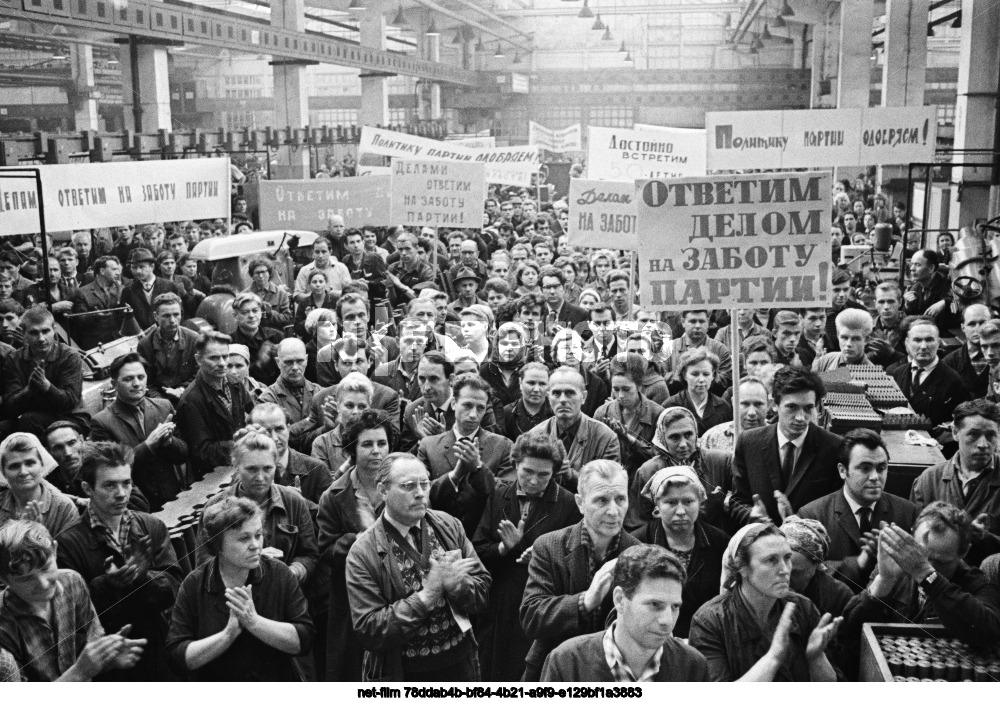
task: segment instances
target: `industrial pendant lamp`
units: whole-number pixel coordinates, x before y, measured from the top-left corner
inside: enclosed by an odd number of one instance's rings
[[[587,19],[594,17],[593,13],[589,7],[589,0],[584,0],[583,6],[578,14],[578,18],[582,18]]]
[[[435,21],[433,17],[431,17],[430,23],[425,33],[428,36],[440,36],[440,31],[437,29]]]
[[[595,31],[600,31],[606,28],[605,24],[601,21],[599,12],[595,21],[591,28]]]
[[[494,54],[493,58],[498,59],[502,59],[506,57],[505,53],[503,51],[502,46],[500,41],[498,39],[496,52]]]
[[[773,39],[773,35],[771,33],[769,29],[768,23],[765,22],[764,28],[760,38],[765,41]]]
[[[786,18],[794,16],[794,12],[790,6],[787,0],[783,0],[783,5],[779,12],[779,16]]]
[[[627,52],[624,59],[624,63],[629,65],[633,65],[634,63],[633,59],[632,58],[630,52]]]
[[[628,53],[627,49],[626,48],[624,40],[622,40],[621,45],[618,51],[618,52],[623,54]]]
[[[610,30],[610,26],[606,27],[604,35],[602,37],[602,41],[611,41],[613,38]]]
[[[363,0],[350,0],[347,10],[350,11],[363,11],[367,9],[367,3]]]

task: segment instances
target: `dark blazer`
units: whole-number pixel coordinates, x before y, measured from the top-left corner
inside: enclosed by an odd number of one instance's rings
[[[956,372],[962,380],[969,392],[970,399],[985,398],[989,387],[990,370],[988,364],[978,373],[972,363],[967,344],[961,346],[943,358],[941,362]]]
[[[616,435],[605,425],[592,419],[582,414],[578,431],[565,459],[563,471],[556,476],[560,483],[575,493],[576,479],[583,465],[595,459],[607,459],[617,462],[621,461],[620,445]],[[554,416],[536,426],[528,433],[546,435],[558,441],[558,421]]]
[[[537,683],[546,656],[563,641],[573,637],[601,630],[608,615],[613,607],[610,589],[601,606],[591,613],[585,613],[580,604],[580,597],[589,588],[593,575],[589,570],[588,553],[581,540],[581,534],[585,526],[580,523],[539,537],[534,544],[528,568],[528,578],[519,612],[520,623],[525,633],[533,642],[527,656],[524,681]],[[605,554],[604,563],[615,558],[625,549],[640,542],[624,530],[620,535],[617,548]]]
[[[794,510],[839,488],[842,484],[838,471],[838,451],[843,438],[812,424],[808,428],[802,451],[787,485],[782,475],[780,451],[778,446],[777,425],[770,425],[741,433],[735,448],[733,467],[733,495],[730,505],[732,518],[741,526],[749,523],[754,494],[758,494],[766,507],[769,517],[777,524],[781,523],[773,493],[777,489],[785,494]]]
[[[399,450],[413,452],[422,439],[416,429],[417,424],[415,414],[418,408],[427,409],[428,404],[424,397],[419,397],[407,403],[402,413],[401,426],[401,433],[399,443]],[[491,405],[487,410],[481,422],[481,426],[485,431],[499,434],[503,431],[497,425],[496,416]],[[447,432],[453,428],[455,420],[454,402],[452,401],[444,412],[444,422]]]
[[[708,396],[707,404],[703,415],[699,416],[694,407],[687,390],[684,390],[669,397],[663,405],[664,409],[671,407],[683,407],[689,410],[696,417],[698,436],[700,437],[710,428],[733,420],[733,411],[732,406],[710,392]]]
[[[171,292],[184,299],[186,294],[182,287],[174,283],[159,277],[155,277],[151,295],[148,302],[140,281],[134,280],[123,288],[120,300],[122,305],[128,305],[132,308],[136,321],[140,328],[144,330],[155,324],[155,320],[151,304],[160,294]]]
[[[50,383],[50,388],[44,393],[31,387],[29,381],[36,365],[26,344],[3,360],[3,413],[13,419],[28,411],[58,415],[85,413],[82,403],[82,361],[77,352],[70,347],[57,341],[47,357],[43,372]]]
[[[605,656],[603,642],[605,630],[569,639],[561,644],[546,657],[541,677],[541,682],[590,683],[600,683],[617,684]],[[668,638],[665,643],[658,673],[652,678],[651,682],[705,682],[709,681],[707,661],[702,654],[677,638]]]
[[[425,621],[426,609],[418,600],[418,593],[409,591],[390,551],[385,519],[379,518],[373,526],[358,536],[347,557],[346,570],[347,591],[354,629],[364,649],[362,680],[403,681],[401,648],[417,631]],[[479,560],[459,521],[450,515],[432,509],[427,511],[424,520],[434,532],[443,551],[460,550],[462,558],[474,558],[475,562],[461,592],[448,598],[449,606],[466,615],[476,614],[485,608],[491,581],[490,576]]]
[[[117,671],[107,675],[107,679],[141,682],[168,679],[165,661],[166,622],[164,616],[173,604],[184,574],[178,562],[164,523],[157,518],[146,513],[132,512],[130,542],[148,536],[152,546],[150,567],[146,579],[123,587],[116,587],[108,576],[106,562],[109,557],[118,568],[125,565],[124,557],[106,545],[106,541],[91,528],[89,512],[85,512],[81,521],[58,536],[58,562],[61,567],[70,568],[80,573],[87,582],[91,597],[106,633],[114,633],[127,624],[132,624],[131,638],[145,638],[150,639],[138,665],[131,670]]]
[[[912,374],[908,358],[888,367],[885,371],[895,379],[900,389],[908,399],[914,411],[927,417],[936,425],[951,421],[955,407],[969,398],[969,392],[961,378],[956,372],[942,362],[938,363],[928,376],[924,378],[915,392],[912,386]]]
[[[144,417],[143,426],[139,426],[134,410],[117,400],[93,417],[90,441],[114,441],[133,448],[135,452],[132,474],[133,480],[149,501],[152,510],[157,511],[187,486],[186,469],[188,450],[186,442],[176,434],[166,439],[153,450],[144,442],[153,430],[175,412],[172,405],[167,399],[144,398],[142,402]]]
[[[517,496],[518,484],[514,481],[499,486],[489,497],[473,539],[475,550],[493,578],[487,610],[480,619],[476,637],[480,644],[480,661],[483,671],[483,680],[502,682],[518,682],[524,671],[524,660],[532,643],[516,621],[528,575],[528,564],[516,560],[542,535],[579,522],[580,514],[572,494],[551,480],[536,509],[530,511],[524,526],[522,540],[513,550],[500,554],[499,523],[506,519],[517,526],[521,520],[520,504]]]
[[[482,516],[487,500],[494,490],[497,479],[512,479],[514,474],[511,464],[512,443],[508,438],[480,429],[475,437],[479,440],[483,470],[474,470],[456,486],[448,475],[455,465],[452,450],[457,440],[453,430],[422,439],[418,445],[417,456],[429,469],[432,480],[430,499],[432,507],[450,514],[462,522],[467,535],[471,538]]]
[[[321,461],[289,448],[289,458],[287,471],[280,476],[275,475],[275,483],[284,486],[293,486],[298,477],[302,497],[309,501],[311,511],[319,502],[321,497],[332,482],[332,477],[328,469]]]
[[[173,611],[167,643],[167,660],[177,673],[195,681],[242,682],[273,681],[291,682],[300,680],[292,656],[275,649],[244,630],[227,650],[214,660],[197,670],[188,671],[184,654],[191,643],[223,631],[230,617],[225,598],[225,588],[218,570],[218,557],[200,566],[183,580]],[[314,628],[305,599],[296,579],[288,567],[279,561],[263,557],[259,567],[250,572],[247,584],[252,585],[252,600],[259,616],[293,625],[299,637],[301,656],[309,652],[314,634]]]
[[[557,321],[561,326],[573,328],[582,322],[588,321],[590,312],[578,306],[567,301],[563,301],[557,316]],[[548,311],[548,306],[545,311]]]
[[[798,509],[797,516],[816,520],[822,523],[829,534],[830,542],[826,563],[832,575],[846,584],[856,593],[866,586],[874,566],[863,572],[858,565],[858,557],[861,551],[859,526],[841,488]],[[874,506],[871,518],[874,527],[883,521],[896,524],[909,533],[920,510],[909,500],[884,492]]]
[[[73,318],[67,321],[70,333],[80,348],[87,350],[95,347],[100,343],[107,343],[120,337],[119,330],[122,323],[122,314],[107,312],[102,314],[92,314],[85,317]],[[105,310],[119,306],[121,289],[116,287],[106,292],[94,281],[79,289],[73,298],[72,314]]]
[[[675,637],[687,638],[692,617],[699,607],[718,595],[720,588],[723,555],[730,541],[730,536],[721,530],[708,524],[703,524],[700,519],[695,524],[695,542],[687,569],[687,579],[682,592],[682,605],[674,626],[673,633]],[[661,519],[654,519],[644,527],[631,533],[643,543],[658,545],[667,548],[668,544],[664,527]]]
[[[186,440],[192,460],[192,466],[197,476],[203,476],[218,466],[229,464],[233,433],[246,425],[246,417],[252,409],[254,403],[242,384],[229,384],[233,407],[229,410],[215,392],[199,376],[194,379],[179,399],[175,419],[181,435]]]

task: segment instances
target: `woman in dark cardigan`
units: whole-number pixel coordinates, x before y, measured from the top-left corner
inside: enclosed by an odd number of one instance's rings
[[[188,575],[181,585],[174,607],[166,645],[168,661],[175,671],[195,681],[255,682],[259,681],[288,682],[300,680],[293,657],[309,652],[314,632],[306,600],[292,571],[280,561],[263,556],[263,516],[257,504],[246,498],[228,497],[206,508],[201,524],[208,534],[205,547],[215,556]]]
[[[674,635],[681,638],[687,638],[691,619],[698,608],[719,593],[722,568],[722,558],[729,541],[729,536],[721,530],[698,520],[701,505],[707,500],[707,493],[694,471],[689,466],[673,466],[664,468],[654,474],[642,490],[643,495],[655,503],[654,516],[659,517],[631,534],[642,542],[662,546],[672,553],[686,566],[687,579],[682,592],[682,605],[673,629]]]
[[[548,436],[528,433],[519,437],[512,450],[512,461],[517,471],[517,480],[506,485],[500,484],[490,496],[473,539],[473,544],[478,556],[493,578],[487,609],[480,619],[476,634],[479,645],[483,681],[516,683],[524,672],[526,655],[532,643],[519,624],[519,611],[528,575],[528,559],[524,556],[538,537],[577,523],[581,517],[573,495],[554,481],[552,477],[561,467],[566,453],[561,442]]]
[[[353,630],[347,594],[345,568],[347,555],[358,534],[368,529],[382,512],[383,503],[376,487],[377,472],[382,459],[390,453],[390,429],[384,413],[368,409],[344,427],[343,444],[352,464],[347,471],[336,480],[320,498],[317,520],[321,567],[331,569],[330,605],[328,619],[325,682],[356,682],[361,680],[363,649]]]
[[[676,373],[677,379],[685,383],[686,389],[670,397],[663,404],[664,408],[680,406],[688,409],[696,416],[698,437],[702,436],[707,430],[719,424],[731,421],[733,417],[733,408],[719,397],[711,393],[710,389],[719,367],[719,358],[703,347],[697,347],[687,351],[680,356]]]

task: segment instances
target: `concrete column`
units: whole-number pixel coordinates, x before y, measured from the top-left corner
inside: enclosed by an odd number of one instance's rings
[[[93,54],[93,47],[88,44],[71,44],[71,74],[73,81],[69,102],[74,114],[75,131],[100,131],[99,124],[97,102],[95,95],[95,84]]]
[[[874,16],[874,0],[842,0],[840,8],[840,55],[838,73],[837,107],[842,108],[868,107],[870,98],[870,63],[872,47],[871,29]]]
[[[429,118],[435,120],[440,119],[442,115],[441,102],[441,91],[440,84],[432,82],[430,90],[430,111]],[[428,36],[428,60],[435,62],[440,62],[440,44],[441,36]]]
[[[998,82],[1000,75],[1000,3],[995,0],[962,0],[962,27],[956,109],[954,147],[959,149],[993,149],[1000,145],[994,144]],[[951,205],[949,212],[949,226],[954,229],[973,223],[976,218],[985,218],[1000,214],[1000,193],[988,187],[991,169],[987,167],[956,167],[952,176]],[[984,163],[988,160],[981,156],[965,160]]]
[[[172,129],[167,52],[166,47],[141,43],[136,47],[137,85],[133,86],[132,52],[128,46],[121,53],[120,63],[123,85],[123,108],[125,129],[145,133],[155,132],[160,129]],[[134,106],[136,99],[141,109],[141,124],[136,123]]]
[[[379,77],[362,77],[361,82],[361,97],[360,124],[370,126],[389,124],[389,115],[388,98],[389,92],[387,79]],[[359,38],[361,46],[386,50],[386,18],[377,8],[368,10],[362,17],[359,23]]]
[[[926,27],[928,22],[929,0],[886,0],[885,61],[882,80],[881,105],[886,107],[923,106],[926,85],[927,41]],[[878,182],[888,189],[886,194],[905,197],[898,187],[893,189],[890,185],[904,183],[909,169],[903,166],[878,166]]]
[[[929,0],[886,0],[885,63],[882,85],[882,106],[890,107],[914,105],[923,107],[926,82],[927,50],[927,31]]]
[[[281,63],[281,59],[275,58],[276,64],[272,66],[273,74],[275,115],[274,126],[279,129],[289,126],[296,128],[308,126],[309,118],[306,67],[302,65]],[[304,179],[309,177],[309,149],[304,147],[294,150],[290,147],[281,147],[277,154],[278,166],[273,169],[272,176],[277,179]],[[298,31],[305,31],[305,0],[271,0],[271,21],[273,26]]]

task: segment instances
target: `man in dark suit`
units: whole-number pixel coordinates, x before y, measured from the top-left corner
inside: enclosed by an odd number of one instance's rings
[[[229,464],[234,432],[246,425],[246,415],[252,408],[253,403],[243,384],[230,382],[226,375],[231,340],[229,336],[216,332],[208,332],[200,337],[196,345],[196,359],[199,365],[198,374],[182,395],[177,406],[176,423],[188,445],[195,475],[200,478],[217,467]]]
[[[117,259],[111,256],[102,256],[94,265],[95,279],[79,289],[73,299],[73,314],[101,312],[83,317],[72,317],[69,321],[69,330],[72,337],[81,349],[91,349],[102,343],[106,343],[118,338],[122,317],[121,313],[102,312],[118,306],[122,289],[121,282],[121,266]]]
[[[772,395],[778,414],[778,423],[741,433],[736,445],[733,468],[733,495],[730,505],[731,515],[737,524],[744,525],[765,515],[777,524],[804,505],[839,488],[840,480],[837,470],[837,457],[842,438],[817,426],[815,422],[826,389],[817,374],[803,368],[786,366],[776,371],[773,382]]]
[[[487,500],[493,492],[497,479],[509,480],[514,478],[511,461],[512,442],[507,438],[484,430],[480,425],[489,407],[489,385],[474,374],[465,374],[457,379],[453,391],[455,422],[451,430],[421,439],[417,448],[417,456],[429,469],[432,480],[430,495],[431,505],[458,518],[471,538],[480,520]]]
[[[139,354],[134,352],[119,357],[112,362],[110,375],[117,399],[93,418],[90,439],[94,441],[114,441],[132,448],[135,453],[132,476],[133,480],[147,498],[153,511],[159,510],[165,502],[172,500],[187,486],[186,465],[188,454],[187,444],[175,432],[172,403],[165,399],[146,397],[147,381],[146,363]]]
[[[582,308],[570,303],[565,300],[565,277],[562,271],[554,266],[549,265],[542,268],[540,278],[541,291],[546,302],[546,315],[549,320],[554,319],[558,325],[572,329],[588,319],[588,312]],[[554,333],[550,327],[549,334]]]
[[[962,314],[962,329],[967,342],[943,358],[942,363],[956,372],[962,379],[970,393],[970,399],[986,397],[990,374],[989,364],[984,356],[980,341],[980,328],[992,318],[992,313],[986,305],[974,304],[966,307]]]
[[[146,332],[138,343],[137,352],[146,360],[149,376],[148,382],[152,395],[169,399],[172,403],[176,403],[185,388],[194,378],[199,368],[195,356],[195,349],[199,336],[197,332],[181,326],[182,312],[182,299],[173,293],[166,293],[154,299],[153,304],[156,326]]]
[[[628,506],[628,476],[621,464],[610,460],[596,460],[587,464],[579,474],[576,502],[583,516],[582,522],[538,537],[532,548],[527,581],[519,613],[520,623],[525,633],[533,642],[526,659],[523,682],[539,682],[545,657],[564,641],[573,637],[601,631],[613,606],[611,585],[616,560],[621,552],[640,542],[622,529]]]
[[[911,530],[919,509],[910,501],[884,491],[890,457],[880,434],[868,429],[856,429],[845,435],[840,450],[838,470],[844,481],[844,488],[809,503],[798,510],[798,516],[816,520],[823,524],[829,534],[830,542],[826,564],[830,572],[849,586],[856,594],[864,588],[876,565],[878,526],[883,522],[897,524],[906,531]]]
[[[951,421],[954,409],[969,398],[968,390],[958,374],[939,360],[937,355],[940,339],[939,329],[931,317],[919,317],[911,322],[906,334],[907,359],[889,367],[886,372],[894,378],[915,412],[927,416],[935,426]]]
[[[161,294],[170,292],[181,298],[185,293],[176,284],[158,277],[154,274],[155,257],[148,249],[139,247],[131,251],[129,265],[134,280],[122,289],[121,296],[121,304],[131,306],[136,321],[141,329],[145,330],[154,325],[153,301]]]

